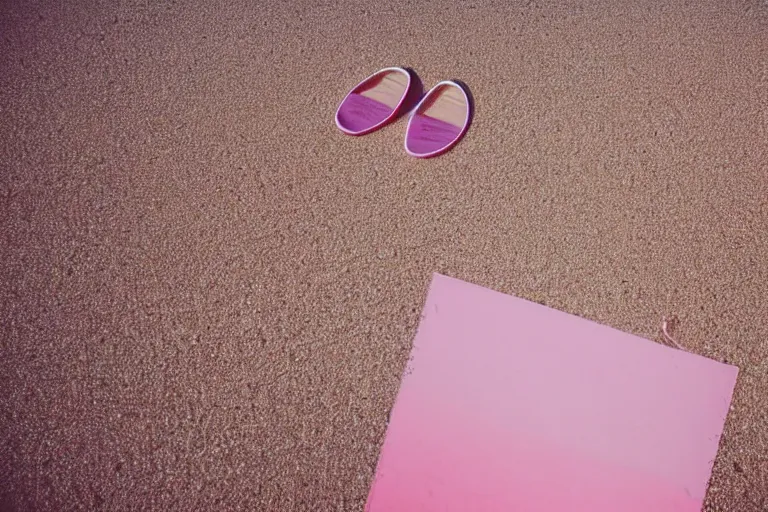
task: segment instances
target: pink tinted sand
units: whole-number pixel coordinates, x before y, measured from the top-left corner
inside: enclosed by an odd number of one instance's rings
[[[0,423],[0,510],[218,510],[330,512],[363,510],[433,270],[548,304],[653,339],[663,313],[682,319],[673,334],[689,350],[739,365],[741,371],[706,500],[706,512],[765,512],[768,507],[768,366],[768,179],[768,43],[768,2],[591,0],[575,2],[415,1],[411,8],[389,1],[233,2],[101,2],[96,10],[81,2],[2,2],[0,20],[0,353],[3,419]],[[404,119],[364,140],[342,137],[330,119],[351,86],[381,65],[413,65],[427,87],[453,75],[467,80],[477,100],[477,120],[455,150],[426,163],[405,157],[403,147]]]
[[[701,509],[737,374],[737,368],[668,347],[546,307],[440,275],[435,275],[391,420],[368,502],[367,512],[400,511],[524,510],[531,511],[639,512],[644,511],[693,512]]]

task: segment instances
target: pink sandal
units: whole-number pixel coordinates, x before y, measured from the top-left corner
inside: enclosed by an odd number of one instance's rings
[[[453,81],[442,81],[432,88],[419,103],[411,114],[407,124],[405,139],[405,150],[409,155],[420,158],[428,158],[444,153],[454,146],[462,137],[469,127],[471,116],[471,101],[463,86]]]
[[[406,69],[398,67],[389,67],[379,71],[364,80],[349,92],[338,108],[335,118],[338,128],[343,132],[350,135],[364,135],[382,127],[396,118],[403,111],[413,83],[411,75]]]

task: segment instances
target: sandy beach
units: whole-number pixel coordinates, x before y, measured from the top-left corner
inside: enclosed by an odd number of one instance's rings
[[[708,494],[705,511],[759,512],[768,509],[768,5],[765,1],[563,1],[338,1],[232,2],[3,2],[0,7],[0,511],[133,510],[362,511],[432,272],[438,272],[553,307],[657,341],[663,315],[679,317],[674,333],[685,349],[741,368]],[[334,111],[350,87],[386,66],[412,66],[427,87],[447,78],[465,81],[475,98],[475,119],[464,140],[446,155],[428,160],[411,159],[403,150],[404,120],[364,137],[345,137],[334,125]]]

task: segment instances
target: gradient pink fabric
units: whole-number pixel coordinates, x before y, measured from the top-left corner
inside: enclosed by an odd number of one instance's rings
[[[462,128],[440,120],[421,114],[416,114],[411,121],[410,129],[408,130],[406,143],[410,151],[420,154],[426,154],[442,150],[457,138],[461,132]]]
[[[338,113],[338,119],[340,124],[350,131],[357,132],[366,130],[380,123],[395,111],[385,104],[375,100],[356,93],[350,93],[343,102]]]
[[[421,321],[392,415],[366,508],[368,512],[494,511],[583,512],[700,512],[739,369],[511,296],[436,274],[430,288]]]

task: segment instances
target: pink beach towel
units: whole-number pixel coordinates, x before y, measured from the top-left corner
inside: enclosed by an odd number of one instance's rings
[[[393,411],[366,508],[367,512],[511,512],[700,512],[739,369],[533,303],[441,275],[434,275],[409,361]]]

